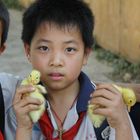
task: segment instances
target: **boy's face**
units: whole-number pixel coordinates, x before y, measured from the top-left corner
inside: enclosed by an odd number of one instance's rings
[[[46,22],[39,27],[34,36],[32,40],[31,45],[25,44],[25,48],[26,54],[33,67],[41,72],[41,78],[42,82],[46,83],[48,89],[59,90],[59,89],[63,89],[70,86],[74,86],[78,81],[78,77],[80,73],[82,66],[86,64],[89,54],[90,50],[88,49],[84,50],[84,45],[80,32],[74,27],[67,29],[68,28],[62,29],[59,28],[53,24],[49,25]]]
[[[4,45],[6,44],[1,44],[2,42],[1,43],[2,39],[3,27],[2,21],[0,19],[0,54],[4,51],[6,46]]]

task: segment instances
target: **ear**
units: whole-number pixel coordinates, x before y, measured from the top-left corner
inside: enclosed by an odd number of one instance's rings
[[[89,56],[91,54],[92,50],[92,48],[85,48],[85,55]]]
[[[6,48],[6,44],[4,42],[0,47],[0,54],[2,54]]]
[[[30,61],[30,45],[28,43],[24,43],[24,48],[27,59]]]
[[[92,51],[92,48],[85,48],[84,56],[84,60],[83,65],[86,65],[89,57]]]

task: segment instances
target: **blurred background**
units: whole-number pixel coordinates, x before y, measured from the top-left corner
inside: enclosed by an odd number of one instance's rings
[[[111,82],[116,81],[114,82],[140,83],[140,16],[139,18],[140,12],[140,7],[139,9],[140,1],[138,0],[85,0],[89,5],[94,13],[95,19],[95,30],[93,34],[95,39],[95,43],[93,47],[93,52],[90,57],[88,64],[83,68],[93,81],[107,82]],[[0,72],[8,72],[17,75],[25,76],[32,69],[26,58],[24,52],[23,44],[21,40],[22,25],[21,23],[23,11],[35,0],[2,0],[7,6],[10,13],[10,20],[11,18],[10,26],[9,35],[7,43],[8,48],[5,52],[1,57],[0,64]]]

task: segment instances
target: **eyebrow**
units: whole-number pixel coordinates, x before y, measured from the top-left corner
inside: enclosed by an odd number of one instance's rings
[[[37,40],[37,43],[44,42],[49,43],[53,42],[52,41],[45,39],[41,39]]]
[[[68,40],[70,41],[64,41],[64,44],[69,44],[73,43],[74,44],[78,44],[77,41],[73,40]]]
[[[74,44],[78,44],[77,41],[73,40],[70,40],[62,42],[65,44],[69,44],[73,43]],[[37,40],[37,43],[44,42],[48,43],[52,43],[52,41],[45,39],[41,39]]]

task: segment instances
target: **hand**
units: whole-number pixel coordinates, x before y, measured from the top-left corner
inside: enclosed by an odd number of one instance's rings
[[[38,99],[32,98],[28,96],[23,96],[27,93],[33,92],[35,90],[34,87],[33,87],[29,85],[30,86],[21,86],[18,88],[17,88],[15,96],[13,101],[13,105],[16,115],[17,122],[18,124],[18,128],[27,129],[31,130],[32,128],[33,123],[32,122],[28,114],[31,111],[39,109],[39,106],[42,102]]]
[[[92,98],[91,99],[90,104],[95,104],[99,105],[99,108],[96,108],[94,111],[94,113],[106,116],[107,119],[110,126],[114,128],[120,128],[123,123],[123,126],[125,122],[127,123],[129,122],[127,113],[125,104],[124,104],[122,96],[117,89],[115,89],[112,85],[106,84],[98,84],[97,87],[96,91],[92,94]]]

